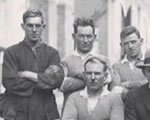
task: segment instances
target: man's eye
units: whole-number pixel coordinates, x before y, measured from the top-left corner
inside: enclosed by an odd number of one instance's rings
[[[131,41],[132,44],[134,44],[138,41]]]
[[[31,24],[27,24],[27,27],[32,28],[34,26]]]
[[[36,28],[40,28],[42,26],[40,24],[36,24]]]
[[[102,75],[102,73],[96,72],[95,75]]]
[[[93,37],[92,35],[87,35],[88,40],[89,39]]]
[[[40,24],[27,24],[28,29],[29,28],[33,28],[33,27],[37,28],[41,28],[42,25]]]
[[[79,34],[81,35],[78,35],[79,38],[84,38],[86,36]]]
[[[90,72],[86,72],[86,75],[91,75],[93,73]]]

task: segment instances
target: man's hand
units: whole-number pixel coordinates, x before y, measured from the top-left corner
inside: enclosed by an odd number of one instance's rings
[[[38,74],[30,71],[29,71],[20,71],[19,73],[18,71],[18,76],[22,77],[23,78],[28,78],[28,80],[30,80],[34,82],[37,82],[37,77],[38,79],[37,75]]]
[[[121,85],[122,87],[127,88],[129,87],[130,83],[129,81],[125,81],[127,82],[122,82]]]
[[[84,81],[84,75],[82,74],[77,74],[77,76],[76,74],[74,78],[76,78],[80,79]]]
[[[49,74],[56,73],[56,74],[60,71],[60,67],[59,67],[56,65],[51,65],[48,67],[49,68],[45,70],[45,73]]]

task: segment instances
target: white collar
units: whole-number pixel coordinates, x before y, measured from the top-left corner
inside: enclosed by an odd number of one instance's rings
[[[128,63],[131,70],[134,70],[136,61],[130,62],[127,58],[127,56],[125,56],[123,60],[121,60],[122,65],[123,64]]]
[[[85,60],[86,57],[90,54],[96,54],[92,52],[89,52],[85,54],[79,54],[79,51],[78,53],[76,49],[75,52],[74,50],[72,54],[79,57],[83,60]]]
[[[86,88],[81,91],[80,92],[80,96],[87,99],[89,98],[89,96],[87,92],[87,87],[84,87]],[[104,88],[101,94],[99,94],[98,98],[102,98],[110,93],[110,92],[105,89]]]
[[[128,58],[127,60],[127,56],[125,56],[121,61],[122,64],[127,63],[125,62],[129,63]]]
[[[132,63],[128,61],[127,56],[126,54],[125,56],[121,61],[122,64],[124,64],[125,62]],[[143,53],[139,54],[137,59],[140,60],[144,59],[144,56],[141,54]]]

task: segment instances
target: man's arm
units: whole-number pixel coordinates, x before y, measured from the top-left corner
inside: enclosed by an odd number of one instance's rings
[[[29,78],[27,79],[33,82],[37,84],[35,85],[42,89],[52,89],[50,90],[60,87],[61,84],[64,78],[64,72],[62,66],[58,65],[60,64],[60,58],[58,52],[54,52],[56,53],[52,55],[55,55],[49,59],[51,59],[51,64],[53,65],[49,65],[47,69],[42,73],[37,73],[30,71],[23,71],[18,73],[20,77],[27,78]]]
[[[2,80],[3,84],[7,91],[12,93],[15,94],[22,96],[28,96],[32,94],[33,86],[34,86],[34,82],[30,81],[25,78],[23,78],[19,76],[18,75],[18,67],[17,58],[15,56],[16,53],[15,53],[14,49],[9,49],[5,51],[4,55],[4,59],[2,73]]]
[[[45,84],[49,85],[49,89],[51,89],[52,90],[60,87],[63,81],[64,77],[64,71],[61,65],[60,64],[60,58],[59,54],[57,50],[54,50],[52,53],[51,50],[52,52],[51,48],[48,53],[50,54],[48,55],[50,60],[49,65],[46,70],[42,73],[38,73],[38,79],[43,83],[47,83]]]
[[[85,82],[82,80],[77,78],[71,77],[65,77],[63,82],[60,88],[60,92],[61,91],[65,93],[69,92],[73,92],[81,89],[85,87]]]
[[[64,76],[63,69],[61,66],[54,65],[50,65],[45,71],[44,73],[37,73],[30,71],[23,71],[18,73],[20,77],[25,78],[29,78],[27,79],[37,84],[35,85],[42,89],[53,89],[57,88],[57,85],[61,84],[61,80],[62,81]],[[38,74],[40,74],[44,76],[45,77],[47,77],[47,80],[46,78],[42,79],[39,79]]]
[[[126,88],[131,89],[137,87],[139,87],[147,83],[148,82],[145,78],[145,80],[141,80],[133,81],[126,81],[121,83],[121,86]]]
[[[68,101],[67,99],[66,103],[62,117],[62,120],[77,120],[77,114],[76,101],[75,100],[76,98],[73,93],[70,97],[69,95]]]
[[[61,91],[65,93],[66,93],[70,92],[68,93],[73,92],[79,90],[85,87],[85,83],[82,73],[80,74],[74,73],[74,76],[68,77],[68,73],[69,69],[67,63],[68,62],[62,61],[62,65],[64,70],[65,76],[64,80],[60,88],[60,92]]]

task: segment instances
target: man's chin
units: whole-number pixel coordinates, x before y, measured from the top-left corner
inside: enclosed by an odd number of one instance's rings
[[[95,91],[99,90],[99,87],[95,86],[91,86],[91,88],[89,88],[93,91]]]
[[[36,39],[38,38],[34,39],[30,39],[30,40],[32,43],[36,43],[39,42],[40,39]]]
[[[133,53],[129,55],[133,58],[135,58],[140,54],[137,53]]]
[[[91,51],[91,49],[83,49],[81,52],[86,54],[87,53]]]

